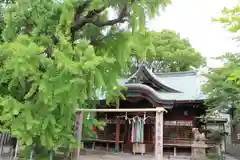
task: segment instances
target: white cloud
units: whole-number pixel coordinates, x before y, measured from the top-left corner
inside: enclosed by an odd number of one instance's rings
[[[207,57],[208,61],[208,65],[211,67],[220,65],[220,63],[216,61],[211,59],[211,57],[219,56],[226,52],[237,52],[239,48],[237,46],[236,42],[232,40],[233,35],[227,32],[220,23],[212,22],[212,18],[218,16],[221,10],[225,7],[230,7],[236,5],[238,2],[238,0],[173,0],[171,5],[167,7],[165,11],[161,13],[161,16],[155,18],[148,23],[148,28],[152,30],[159,31],[163,29],[170,29],[180,33],[181,36],[189,39],[194,48],[196,48],[203,56]]]

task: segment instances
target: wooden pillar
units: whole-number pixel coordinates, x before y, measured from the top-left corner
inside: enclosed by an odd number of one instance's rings
[[[174,146],[174,156],[177,156],[177,153],[176,146]]]
[[[120,138],[120,120],[121,119],[117,118],[116,123],[116,135],[115,139],[116,137],[115,142],[116,140],[115,147],[116,151],[119,151],[119,146],[120,142],[119,144]]]
[[[164,115],[163,111],[157,111],[156,114],[155,130],[155,160],[163,160],[163,113]]]
[[[82,132],[83,116],[83,112],[77,112],[76,115],[77,113],[76,118],[75,132],[75,136],[78,144],[80,145],[82,138]],[[80,160],[80,146],[76,148],[73,151],[73,160]]]

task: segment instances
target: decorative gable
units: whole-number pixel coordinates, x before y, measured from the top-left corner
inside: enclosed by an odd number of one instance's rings
[[[137,83],[144,84],[152,88],[157,91],[164,92],[174,92],[172,93],[180,92],[176,90],[167,86],[159,81],[154,74],[143,65],[141,65],[137,71],[128,79],[127,84],[132,83]]]

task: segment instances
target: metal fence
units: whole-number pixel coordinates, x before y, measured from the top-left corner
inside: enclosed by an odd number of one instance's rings
[[[17,140],[16,138],[12,137],[10,133],[0,133],[0,159],[9,160],[11,160],[15,158],[16,156],[16,152]]]

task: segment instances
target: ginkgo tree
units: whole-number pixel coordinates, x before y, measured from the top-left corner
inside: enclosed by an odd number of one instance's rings
[[[48,150],[54,150],[67,144],[74,144],[73,130],[74,126],[74,117],[76,108],[84,107],[86,100],[94,100],[99,92],[106,92],[109,101],[116,100],[121,94],[122,87],[117,82],[117,77],[128,68],[127,61],[133,55],[132,48],[139,50],[138,57],[145,59],[148,50],[152,50],[152,39],[145,28],[146,18],[151,18],[158,14],[160,8],[164,8],[171,0],[151,0],[146,1],[142,0],[36,0],[32,1],[20,0],[13,1],[1,1],[1,19],[0,23],[1,27],[0,62],[0,85],[1,91],[0,99],[1,113],[0,120],[4,124],[3,129],[10,129],[12,135],[17,137],[21,143],[29,148],[40,146]],[[126,30],[131,31],[130,35],[125,33]]]

